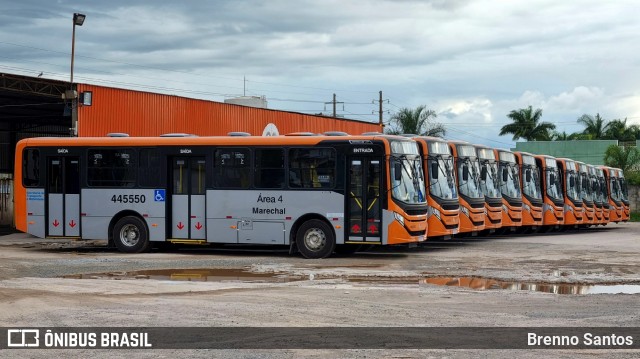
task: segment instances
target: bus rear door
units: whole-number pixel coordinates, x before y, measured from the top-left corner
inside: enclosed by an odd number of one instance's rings
[[[206,165],[205,157],[173,157],[170,163],[171,179],[172,183],[170,187],[171,191],[170,203],[171,213],[169,220],[169,228],[171,228],[171,239],[193,239],[202,240],[206,239],[205,193]]]
[[[380,192],[380,185],[382,178],[382,171],[383,159],[376,157],[354,157],[348,159],[349,173],[347,188],[347,200],[345,213],[347,217],[345,223],[348,223],[347,237],[344,241],[354,242],[381,243],[381,239],[382,221],[381,223],[382,208]]]
[[[56,237],[80,237],[80,222],[79,218],[80,204],[80,188],[79,157],[75,156],[52,156],[47,158],[47,173],[46,202],[47,216],[47,236]]]

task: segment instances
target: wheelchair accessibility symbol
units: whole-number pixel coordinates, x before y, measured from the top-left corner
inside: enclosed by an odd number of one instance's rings
[[[154,190],[154,201],[159,202],[164,202],[165,200],[165,190]]]

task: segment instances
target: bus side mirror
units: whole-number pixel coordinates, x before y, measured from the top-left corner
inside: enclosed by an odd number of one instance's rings
[[[396,181],[400,181],[402,178],[402,164],[399,162],[394,162],[394,180]]]
[[[531,182],[532,178],[531,171],[532,170],[528,169],[525,172],[525,181],[527,182]]]
[[[486,181],[487,176],[488,172],[486,167],[484,165],[481,169],[481,179],[484,181]]]
[[[437,162],[432,162],[431,165],[431,177],[434,179],[438,179],[439,175],[439,166]]]
[[[575,187],[575,179],[574,177],[570,177],[569,182],[569,186],[571,187]]]
[[[467,166],[463,166],[463,174],[462,176],[464,181],[467,181],[469,176],[469,168]]]
[[[555,175],[550,175],[549,181],[549,185],[552,186],[554,186],[556,184],[556,180]]]
[[[502,171],[502,181],[505,182],[508,180],[508,173],[507,168],[503,168]]]

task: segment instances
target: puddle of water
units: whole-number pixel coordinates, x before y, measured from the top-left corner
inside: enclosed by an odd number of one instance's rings
[[[640,284],[614,284],[610,285],[602,284],[593,285],[583,284],[568,284],[534,283],[503,281],[478,277],[432,277],[428,278],[390,277],[359,277],[342,277],[349,282],[363,285],[372,284],[404,285],[417,283],[421,286],[431,285],[469,288],[475,290],[521,290],[560,294],[640,294]],[[232,281],[250,282],[279,283],[306,280],[313,280],[314,276],[300,277],[269,273],[254,273],[241,269],[161,269],[157,270],[145,270],[125,272],[114,272],[68,275],[62,278],[83,279],[97,279],[130,280],[142,279],[161,280],[211,282]],[[334,279],[337,277],[323,276],[317,279]]]
[[[302,280],[299,278],[277,275],[270,273],[254,273],[239,269],[161,269],[159,270],[145,270],[125,272],[115,272],[69,275],[62,277],[73,279],[101,279],[124,280],[144,279],[161,280],[184,281],[213,282],[230,281],[279,283]]]
[[[640,293],[640,284],[621,284],[611,285],[599,284],[595,285],[583,284],[569,284],[563,283],[559,284],[539,283],[513,282],[474,277],[433,277],[419,280],[419,285],[429,285],[448,286],[463,287],[478,290],[492,290],[499,289],[516,291],[519,290],[533,291],[558,294],[636,294]]]

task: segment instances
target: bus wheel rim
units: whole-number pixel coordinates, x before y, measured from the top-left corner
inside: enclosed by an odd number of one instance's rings
[[[122,244],[129,246],[135,246],[138,242],[140,237],[138,228],[134,225],[128,224],[123,227],[120,232],[120,237]]]
[[[325,232],[318,228],[313,228],[308,230],[307,230],[304,236],[304,243],[306,248],[312,251],[319,251],[325,246],[326,242],[326,237]]]

